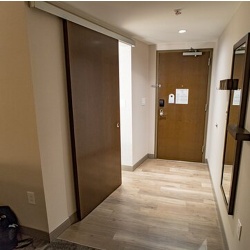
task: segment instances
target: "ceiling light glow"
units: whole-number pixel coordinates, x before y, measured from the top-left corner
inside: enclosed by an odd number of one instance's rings
[[[178,31],[180,34],[185,33],[186,33],[186,30],[183,29]]]

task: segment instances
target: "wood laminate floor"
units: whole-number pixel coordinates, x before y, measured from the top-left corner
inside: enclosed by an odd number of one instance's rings
[[[90,214],[83,220],[73,225],[58,238],[97,248],[111,250],[137,250],[141,249],[148,250],[160,249],[175,250],[220,250],[224,249],[216,211],[216,206],[207,165],[196,163],[179,162],[154,159],[146,161],[133,172],[123,171],[123,184]]]

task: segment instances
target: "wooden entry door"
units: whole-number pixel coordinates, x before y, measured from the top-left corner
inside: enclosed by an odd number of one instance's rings
[[[158,85],[157,134],[157,157],[164,159],[197,162],[202,162],[206,113],[207,95],[209,72],[210,51],[202,51],[202,56],[183,56],[183,52],[170,52],[158,52]]]
[[[85,217],[121,184],[121,171],[119,111],[119,78],[118,55],[118,41],[99,33],[70,22],[64,21],[65,43],[69,105],[71,127],[72,149],[78,216],[80,220]]]

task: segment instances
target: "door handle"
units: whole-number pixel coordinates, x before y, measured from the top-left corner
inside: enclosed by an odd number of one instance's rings
[[[164,110],[162,109],[160,109],[159,112],[159,116],[160,118],[164,118],[165,119],[166,118],[166,114],[164,114]]]

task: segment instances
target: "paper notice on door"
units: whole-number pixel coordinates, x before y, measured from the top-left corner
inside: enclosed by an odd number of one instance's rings
[[[188,104],[189,89],[176,89],[176,104]]]
[[[241,101],[241,89],[237,90],[234,90],[233,99],[233,105],[240,105]]]
[[[171,104],[175,103],[175,95],[173,94],[169,94],[168,103]]]

